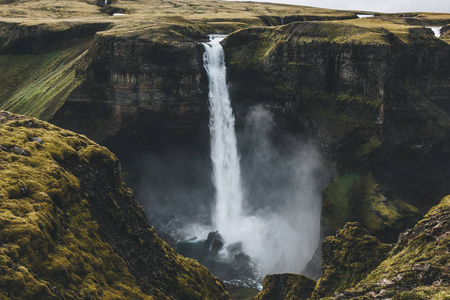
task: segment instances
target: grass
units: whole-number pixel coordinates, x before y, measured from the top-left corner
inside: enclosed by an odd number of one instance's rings
[[[0,99],[8,99],[5,101],[0,101],[0,109],[8,110],[42,119],[49,119],[62,105],[69,94],[82,83],[83,78],[76,76],[76,69],[80,64],[87,51],[85,42],[64,50],[58,50],[50,53],[39,55],[4,55],[0,56],[0,65],[2,69],[0,89],[1,87]]]

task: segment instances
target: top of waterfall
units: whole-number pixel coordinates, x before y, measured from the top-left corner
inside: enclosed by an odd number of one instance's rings
[[[431,29],[436,37],[440,38],[441,34],[442,25],[441,27],[437,26],[428,26],[425,28],[427,28]]]
[[[224,39],[227,35],[219,34],[211,34],[213,35],[209,35],[210,39],[210,41],[217,41],[219,42]]]

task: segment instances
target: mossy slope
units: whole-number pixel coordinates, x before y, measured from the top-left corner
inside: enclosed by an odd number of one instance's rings
[[[450,299],[450,293],[450,206],[450,196],[446,196],[437,206],[433,207],[423,219],[412,229],[401,235],[389,258],[384,261],[366,278],[353,288],[340,294],[342,299],[364,299],[377,297],[396,299]]]
[[[60,108],[69,94],[82,83],[83,78],[76,75],[76,68],[80,69],[81,62],[87,51],[85,42],[80,45],[64,50],[58,50],[47,54],[35,55],[30,54],[26,55],[0,55],[0,66],[2,69],[0,89],[1,87],[0,97],[8,100],[0,102],[0,109],[3,109],[42,119],[47,120]]]
[[[154,234],[138,204],[134,201],[132,193],[121,180],[118,160],[111,152],[84,137],[38,120],[0,112],[0,242],[0,290],[3,298],[38,299],[82,298],[101,299],[225,299],[229,298],[222,284],[197,262],[181,257]],[[135,264],[141,265],[147,273],[141,274]],[[124,249],[128,244],[127,255]],[[137,224],[128,224],[134,220]],[[145,253],[150,257],[141,257]]]
[[[264,278],[263,285],[263,289],[253,300],[305,300],[310,298],[316,284],[315,281],[305,276],[298,274],[294,274],[286,273],[284,274],[278,274],[268,275]]]
[[[323,297],[332,296],[336,291],[348,288],[354,285],[364,278],[386,258],[391,247],[387,244],[383,244],[356,223],[347,223],[344,228],[338,231],[335,237],[327,237],[322,244],[322,255],[323,259],[321,276],[314,290],[313,299],[319,299]]]
[[[321,218],[323,224],[333,231],[343,227],[346,222],[351,221],[355,221],[359,222],[374,235],[378,236],[384,241],[394,242],[400,232],[414,225],[422,216],[420,210],[413,206],[393,196],[386,197],[380,187],[371,174],[360,174],[351,173],[337,176],[332,183],[328,184],[323,190],[323,205]]]

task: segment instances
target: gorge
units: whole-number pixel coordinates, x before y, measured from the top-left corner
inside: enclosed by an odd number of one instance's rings
[[[257,299],[279,299],[387,297],[396,299],[445,297],[449,294],[448,201],[450,174],[450,14],[413,13],[391,14],[357,11],[339,11],[297,6],[250,3],[141,0],[104,2],[47,0],[26,2],[0,2],[0,108],[14,113],[1,112],[0,124],[0,192],[0,275],[0,297],[31,299],[42,296],[47,298],[228,299],[228,290],[235,299],[254,297],[265,274],[292,272],[267,276]],[[215,229],[223,236],[224,248],[217,252],[203,248],[203,240]],[[209,270],[175,252],[169,246],[207,266]],[[211,33],[223,34],[224,40],[208,38]],[[441,29],[439,38],[430,27]],[[137,203],[121,177],[136,195]],[[113,151],[120,161],[111,153],[97,143]]]

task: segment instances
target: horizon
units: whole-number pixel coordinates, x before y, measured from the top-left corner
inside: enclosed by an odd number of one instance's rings
[[[296,5],[332,9],[357,11],[376,12],[385,13],[418,12],[443,13],[450,13],[450,1],[446,0],[419,1],[399,0],[396,1],[388,0],[371,1],[355,0],[278,0],[225,0],[228,1],[251,2],[259,2]]]

